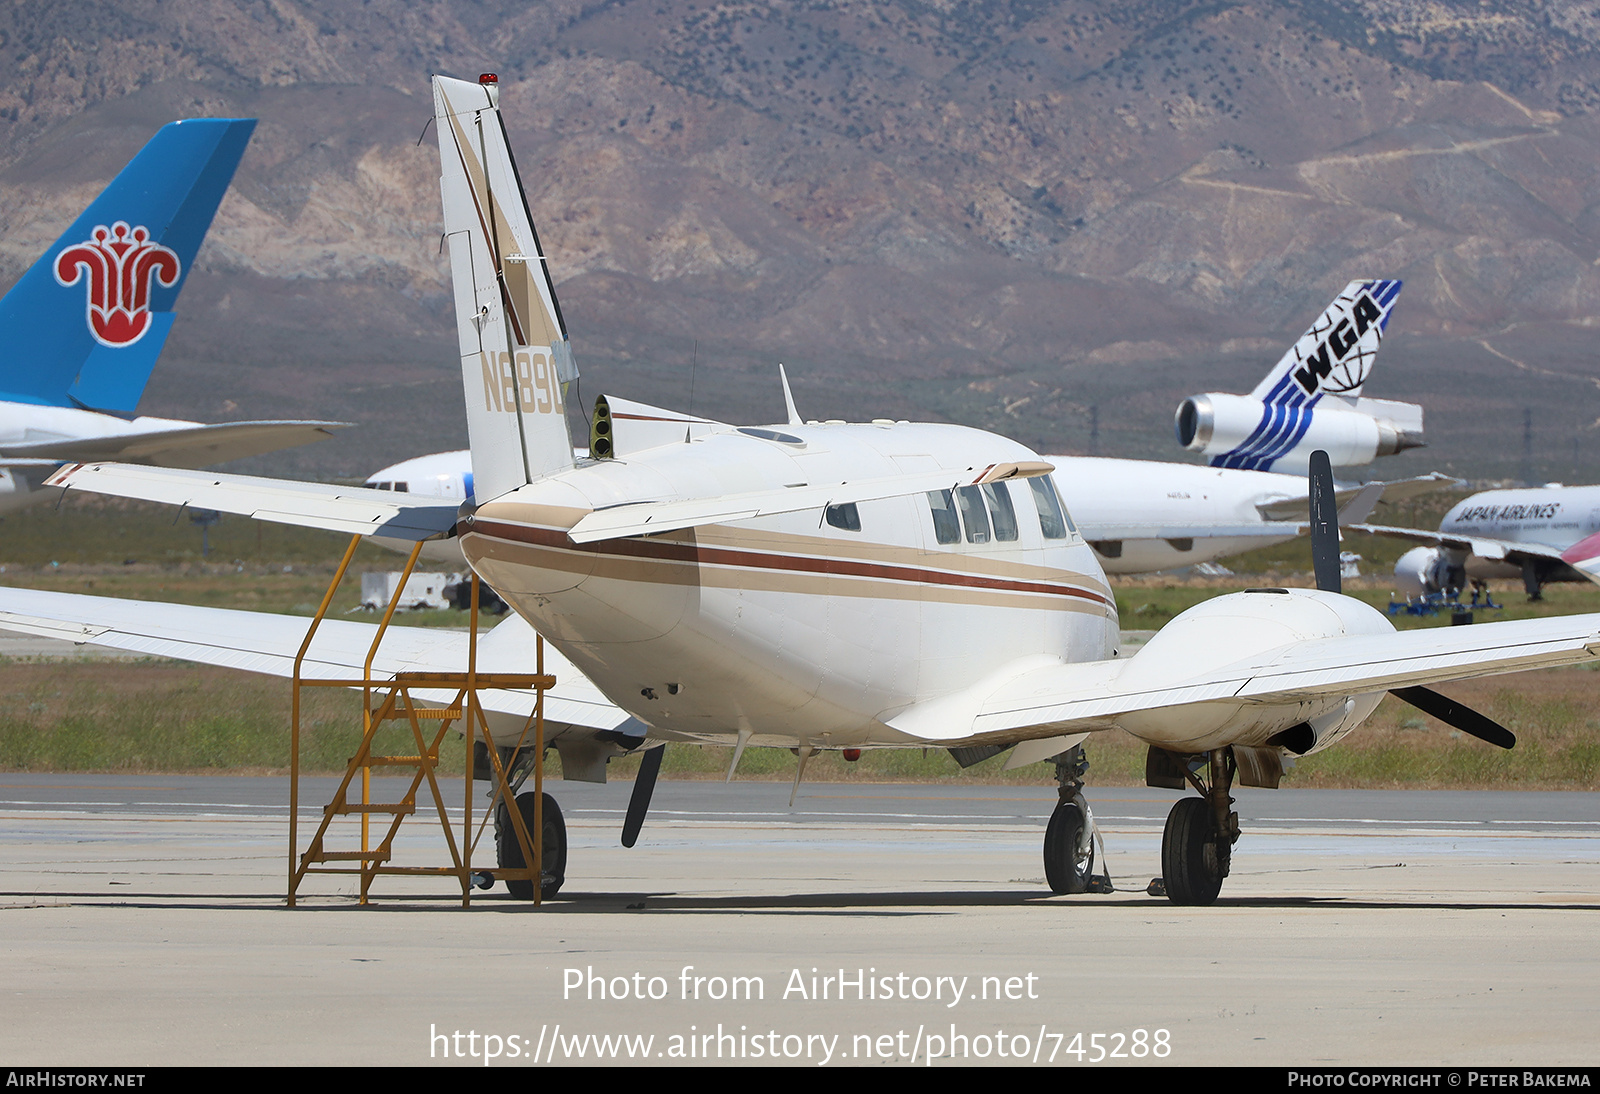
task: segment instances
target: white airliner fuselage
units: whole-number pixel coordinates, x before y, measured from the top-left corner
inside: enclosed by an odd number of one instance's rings
[[[1552,547],[1563,550],[1600,531],[1600,486],[1553,487],[1490,491],[1471,496],[1452,508],[1441,521],[1440,532],[1452,535],[1489,538],[1509,543]],[[1473,559],[1466,563],[1469,575],[1515,576],[1515,568],[1491,559]]]

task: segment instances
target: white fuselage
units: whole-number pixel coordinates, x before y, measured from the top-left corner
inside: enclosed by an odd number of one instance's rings
[[[1471,496],[1452,508],[1441,521],[1440,533],[1466,537],[1476,536],[1508,543],[1537,545],[1563,550],[1600,531],[1600,486],[1549,487],[1488,491]],[[1464,558],[1467,575],[1480,578],[1514,578],[1520,573],[1520,565],[1472,556]]]
[[[1036,457],[1022,445],[955,425],[827,425],[776,427],[799,443],[768,440],[726,428],[702,428],[691,442],[648,449],[623,459],[589,461],[480,505],[463,526],[460,546],[482,577],[614,702],[664,733],[711,739],[748,731],[758,743],[849,747],[910,742],[883,723],[913,704],[957,691],[1019,664],[1095,660],[1113,656],[1118,636],[1115,602],[1088,544],[1070,530],[1050,540],[1028,481],[999,484],[1015,512],[1014,533],[996,513],[992,494],[977,513],[962,508],[956,541],[942,543],[928,494],[858,503],[859,530],[834,525],[818,510],[576,546],[565,532],[590,511],[630,502],[727,495],[783,484],[820,483],[949,469],[953,483],[964,469]]]
[[[1054,475],[1074,519],[1095,548],[1107,574],[1139,574],[1179,568],[1294,539],[1299,533],[1298,521],[1267,521],[1257,506],[1306,497],[1306,482],[1302,476],[1194,465],[1122,459],[1045,456],[1058,469]],[[1276,524],[1282,534],[1268,534]]]
[[[1068,510],[1108,574],[1140,574],[1180,568],[1291,540],[1299,534],[1298,521],[1266,521],[1257,506],[1306,497],[1305,481],[1301,476],[1152,461],[1064,456],[1045,456],[1057,469],[1053,476]],[[368,477],[366,486],[464,500],[472,493],[466,484],[471,472],[470,452],[462,450],[423,456],[392,465]],[[442,563],[460,565],[457,541],[449,540],[425,545],[424,557]],[[397,542],[388,545],[406,551],[410,545]]]

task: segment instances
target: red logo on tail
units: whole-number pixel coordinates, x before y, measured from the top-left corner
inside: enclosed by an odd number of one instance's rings
[[[93,239],[62,250],[55,263],[55,277],[60,285],[71,286],[87,275],[87,321],[96,340],[105,346],[122,347],[135,343],[144,335],[150,324],[149,299],[153,280],[168,288],[176,284],[180,273],[180,260],[174,251],[150,240],[148,230],[142,226],[131,228],[120,220],[110,227],[98,226],[92,232]]]

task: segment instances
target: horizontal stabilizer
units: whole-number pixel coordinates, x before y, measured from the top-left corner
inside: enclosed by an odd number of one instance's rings
[[[953,471],[945,470],[875,478],[854,482],[807,485],[688,500],[626,504],[595,511],[578,522],[568,533],[574,543],[583,543],[749,519],[819,508],[1047,474],[1054,470],[1053,465],[1040,460]]]
[[[330,439],[334,430],[347,427],[349,423],[317,421],[262,421],[228,423],[74,439],[0,446],[0,455],[9,458],[79,462],[114,461],[129,463],[153,463],[168,467],[197,468]]]
[[[411,541],[434,538],[450,533],[456,523],[457,506],[435,498],[361,488],[119,463],[69,464],[47,480],[46,485],[249,516],[258,519],[349,534],[371,535]]]

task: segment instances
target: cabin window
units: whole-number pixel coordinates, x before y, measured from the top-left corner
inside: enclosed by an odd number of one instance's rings
[[[408,482],[402,481],[397,481],[393,483],[393,491],[398,492],[409,492],[409,486]]]
[[[999,482],[982,486],[982,490],[989,504],[995,539],[1001,542],[1009,542],[1018,540],[1018,527],[1014,508],[1007,483]]]
[[[965,529],[968,543],[980,544],[989,542],[991,534],[987,512],[984,503],[981,489],[976,486],[965,486],[957,489],[956,493]]]
[[[956,512],[953,494],[950,490],[927,491],[927,496],[931,510],[936,540],[940,544],[953,544],[960,541],[961,531],[959,519]]]
[[[829,506],[825,509],[825,519],[829,525],[839,529],[853,532],[860,531],[861,526],[858,508],[856,503],[847,503],[839,505]]]
[[[1056,494],[1052,480],[1047,476],[1038,476],[1027,479],[1034,497],[1040,523],[1041,531],[1045,539],[1062,539],[1067,537],[1069,524],[1064,511]]]

